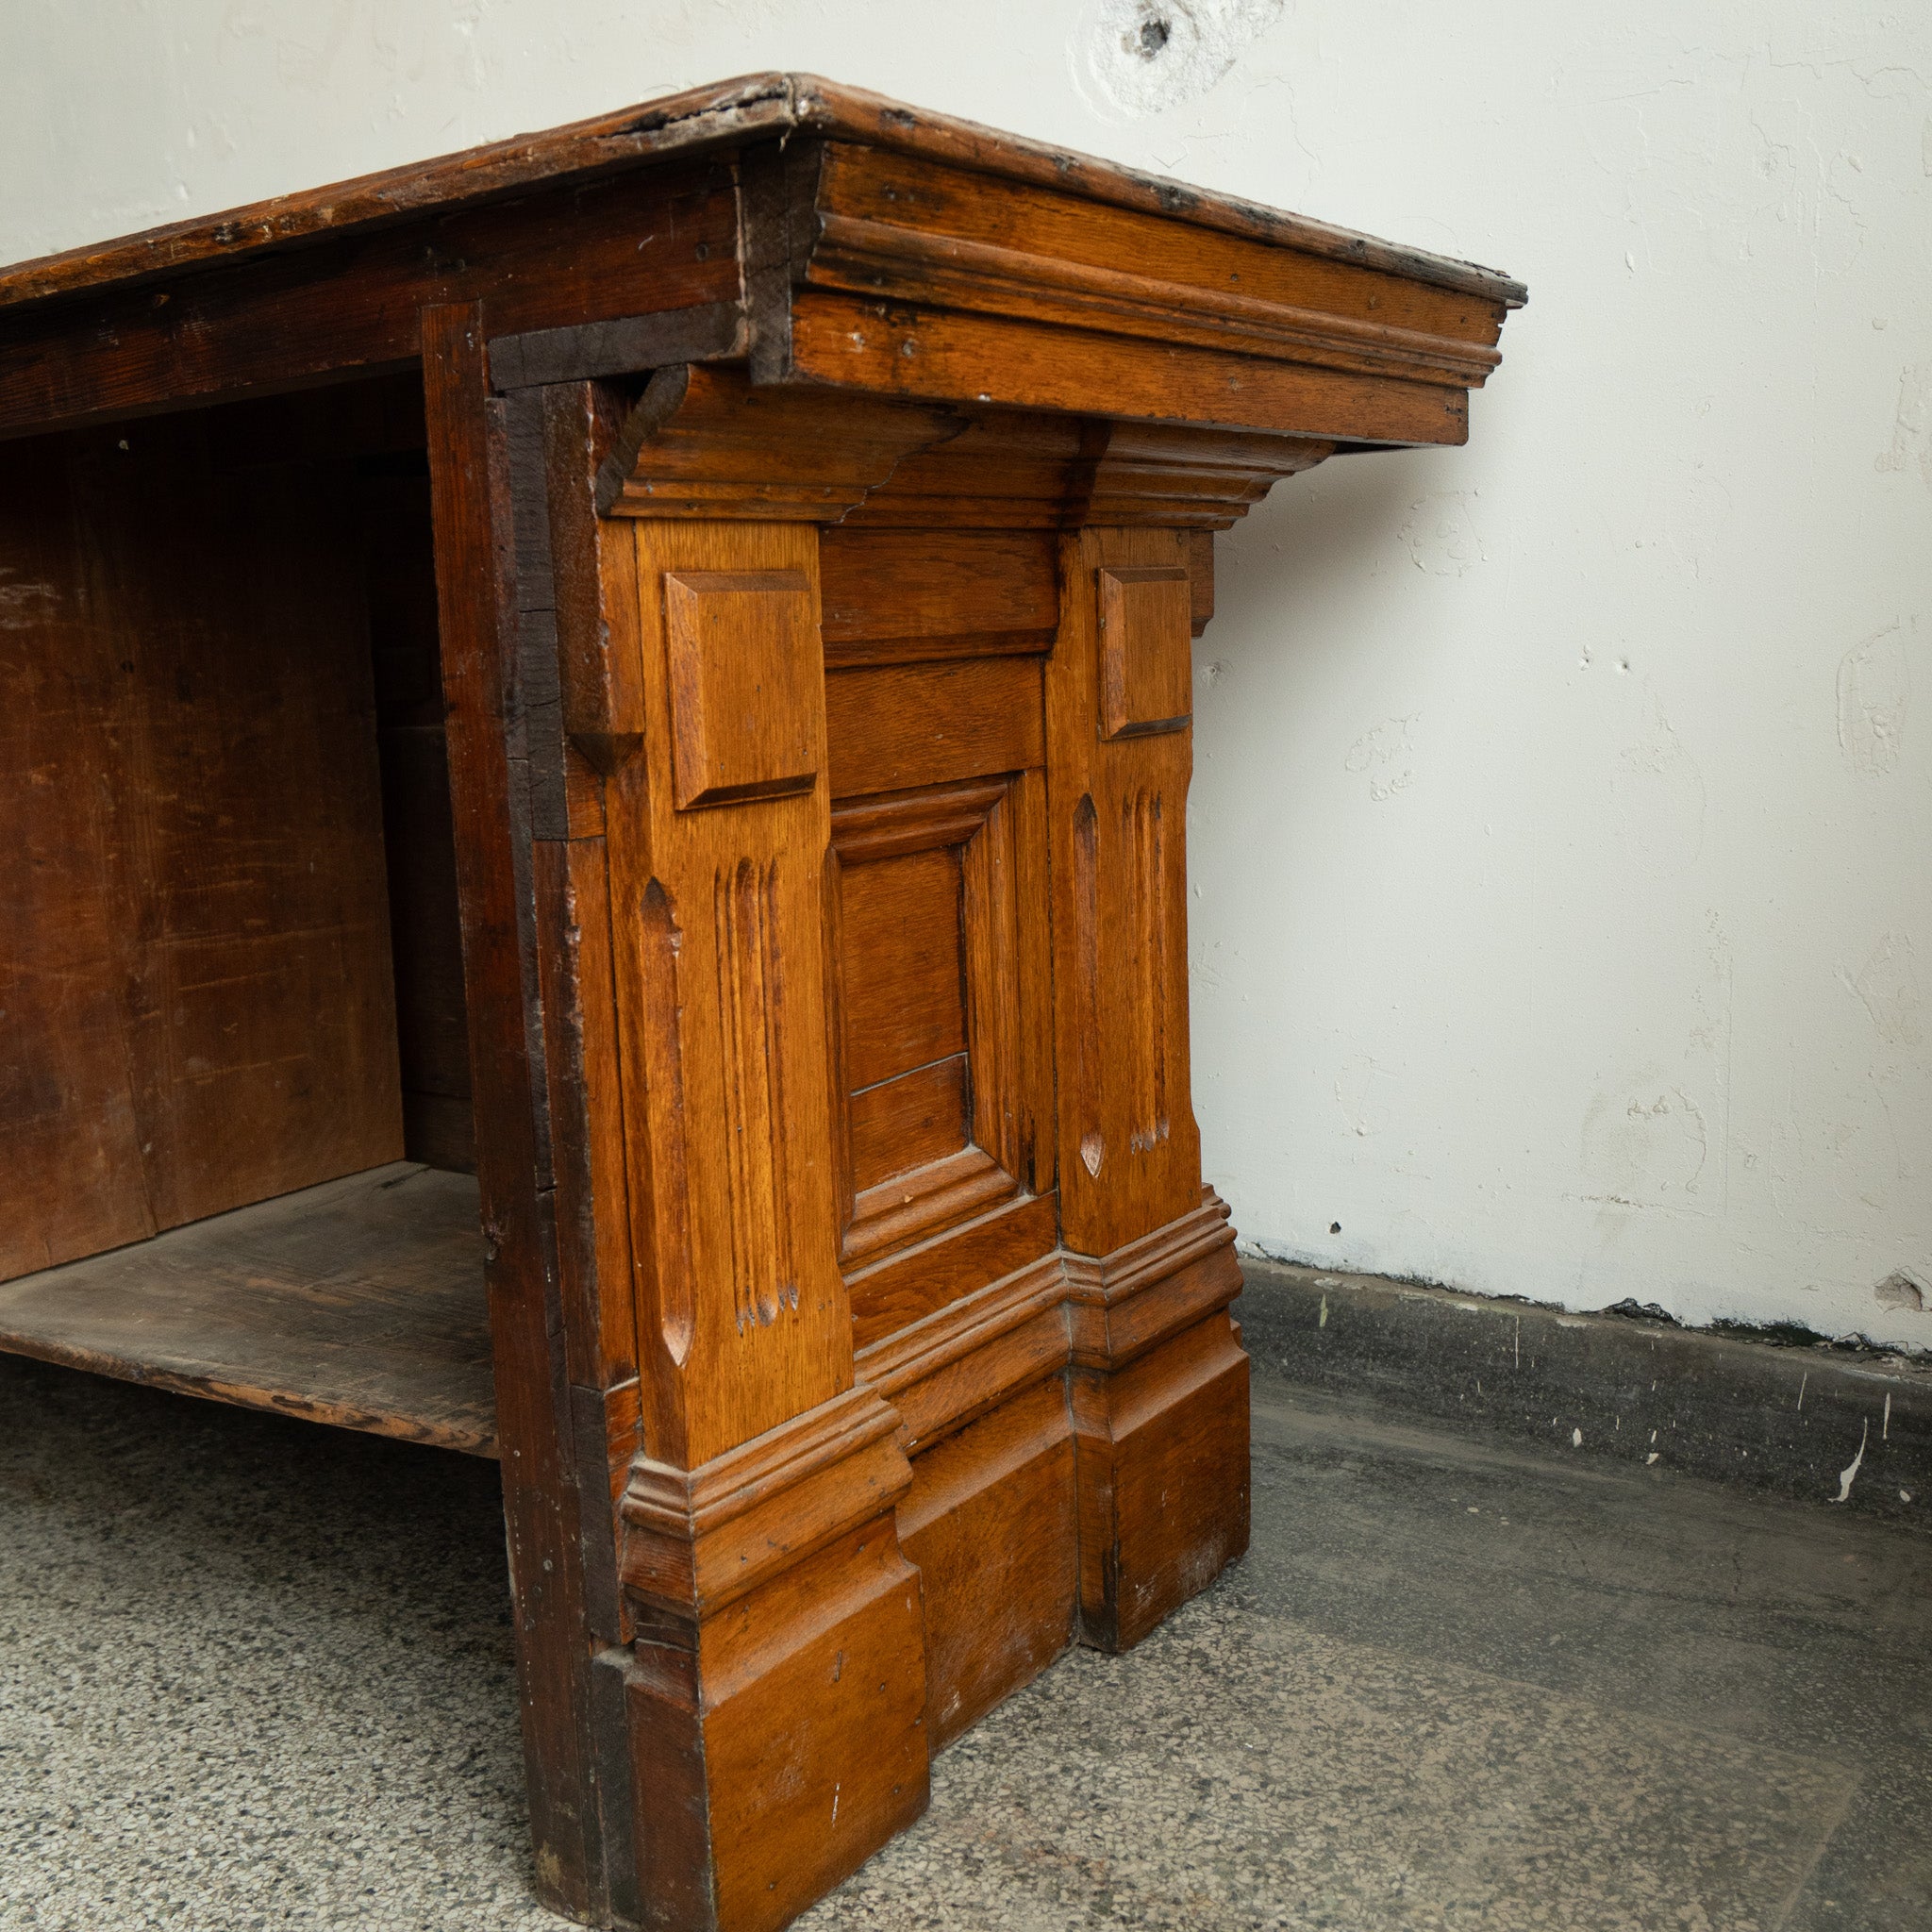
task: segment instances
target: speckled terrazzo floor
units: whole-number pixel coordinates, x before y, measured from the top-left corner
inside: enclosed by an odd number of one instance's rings
[[[1256,1547],[1244,1563],[1128,1658],[1074,1654],[940,1760],[929,1817],[802,1922],[812,1932],[1282,1927],[1834,1932],[1932,1925],[1932,1542],[1810,1507],[1770,1504],[1683,1479],[1537,1457],[1394,1425],[1257,1380]],[[492,1467],[0,1358],[0,1928],[408,1927],[409,1932],[558,1932],[530,1899]]]

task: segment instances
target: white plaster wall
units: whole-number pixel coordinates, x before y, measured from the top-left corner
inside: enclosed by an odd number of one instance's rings
[[[1932,1301],[1932,7],[1634,0],[1608,10],[1498,0],[6,0],[0,10],[0,258],[19,258],[443,151],[759,67],[796,66],[1509,269],[1533,286],[1464,452],[1353,458],[1286,487],[1223,544],[1222,613],[1197,655],[1198,769],[1191,819],[1196,1103],[1210,1172],[1249,1240],[1271,1252],[1593,1307],[1631,1295],[1690,1319],[1785,1320],[1923,1347]],[[1152,59],[1125,50],[1157,15],[1168,36]]]

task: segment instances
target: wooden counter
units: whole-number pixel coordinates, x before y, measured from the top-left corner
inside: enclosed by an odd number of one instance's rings
[[[593,1924],[751,1932],[786,1924],[924,1809],[930,1756],[1074,1642],[1127,1647],[1245,1549],[1248,1366],[1226,1309],[1240,1285],[1224,1208],[1202,1188],[1188,1054],[1185,824],[1191,756],[1191,642],[1213,611],[1212,540],[1282,479],[1342,454],[1459,441],[1520,285],[1503,276],[791,75],[761,75],[457,157],[0,272],[0,1347],[502,1458],[539,1885],[546,1903]]]

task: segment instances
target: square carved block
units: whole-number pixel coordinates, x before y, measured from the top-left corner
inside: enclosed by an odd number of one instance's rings
[[[674,748],[675,806],[681,810],[810,789],[822,762],[819,641],[810,582],[797,571],[668,572],[664,580]]]
[[[1101,730],[1105,739],[1180,729],[1190,722],[1191,676],[1191,594],[1188,571],[1177,566],[1110,566],[1098,571]]]

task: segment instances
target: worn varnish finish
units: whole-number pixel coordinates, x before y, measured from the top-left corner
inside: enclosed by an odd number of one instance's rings
[[[475,1184],[469,1177],[400,1161],[183,1226],[143,1242],[0,1284],[0,1348],[164,1389],[485,1456],[497,1454],[490,1328],[483,1295]]]
[[[1502,276],[789,75],[768,75],[0,275],[0,1345],[225,1400],[501,1456],[539,1888],[587,1922],[709,1932],[781,1926],[921,1811],[932,1756],[1075,1641],[1124,1648],[1241,1553],[1247,1537],[1247,1362],[1226,1307],[1240,1286],[1224,1208],[1202,1189],[1188,1058],[1185,836],[1194,637],[1213,615],[1212,535],[1301,470],[1372,446],[1458,442],[1520,286]]]

